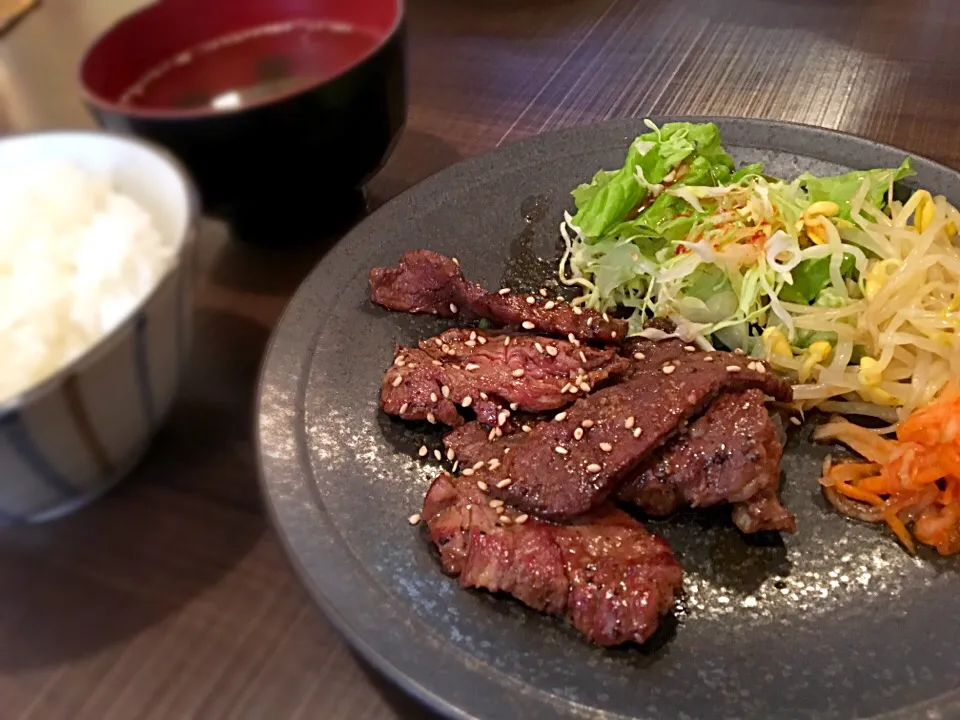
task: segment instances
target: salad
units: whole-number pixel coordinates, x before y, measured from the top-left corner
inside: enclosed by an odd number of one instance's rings
[[[922,189],[903,196],[894,192],[895,183],[914,174],[909,157],[897,168],[862,170],[825,178],[804,174],[790,181],[767,176],[760,163],[738,167],[722,146],[716,124],[668,123],[660,128],[646,120],[650,130],[631,143],[623,167],[600,172],[572,192],[577,213],[566,214],[560,230],[567,246],[558,270],[562,281],[580,290],[576,303],[630,317],[630,333],[660,339],[664,332],[643,326],[651,316],[671,319],[677,335],[706,349],[736,349],[765,360],[795,379],[794,393],[801,410],[813,407],[844,414],[874,416],[893,423],[934,400],[950,379],[960,374],[960,298],[960,252],[956,244],[960,212],[943,197]]]

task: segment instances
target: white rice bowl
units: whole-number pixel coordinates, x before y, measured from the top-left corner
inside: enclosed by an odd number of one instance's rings
[[[122,323],[136,309],[174,263],[178,247],[172,239],[164,240],[147,211],[127,196],[117,191],[106,174],[97,174],[70,163],[45,160],[29,167],[0,168],[0,338],[0,404],[19,394],[71,363]]]

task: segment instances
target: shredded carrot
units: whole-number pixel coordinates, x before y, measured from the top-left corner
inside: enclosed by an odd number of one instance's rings
[[[943,555],[960,553],[960,384],[950,381],[934,402],[914,412],[899,425],[896,440],[885,439],[873,432],[843,419],[834,419],[817,429],[813,437],[818,440],[842,442],[870,462],[826,463],[820,483],[852,500],[882,509],[884,520],[904,546],[912,553],[916,550],[914,539],[934,547]]]
[[[884,501],[879,495],[862,489],[844,482],[838,482],[833,486],[836,490],[847,497],[877,506],[883,505]]]

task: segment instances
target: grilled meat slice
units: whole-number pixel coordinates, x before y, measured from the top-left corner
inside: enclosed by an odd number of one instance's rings
[[[741,392],[722,393],[702,416],[650,458],[619,489],[616,499],[639,506],[650,515],[666,516],[683,507],[702,508],[724,503],[735,503],[734,521],[744,533],[772,530],[795,531],[795,517],[779,504],[777,497],[782,449],[764,403],[764,394],[759,390],[752,389]]]
[[[625,513],[605,505],[572,525],[556,525],[517,515],[513,509],[490,508],[490,500],[469,477],[453,477],[444,473],[433,483],[426,496],[422,513],[438,551],[444,572],[458,577],[462,586],[509,593],[531,608],[563,618],[593,642],[609,646],[627,642],[643,643],[654,633],[663,615],[671,609],[682,582],[682,570],[666,543]]]
[[[579,347],[568,341],[530,335],[493,334],[482,330],[451,329],[434,338],[421,341],[418,349],[398,348],[393,365],[385,374],[381,391],[381,405],[387,413],[409,420],[431,420],[455,427],[463,422],[459,409],[471,407],[481,421],[493,426],[503,426],[513,410],[536,412],[558,409],[573,402],[577,394],[622,375],[630,369],[630,361],[619,356],[614,348]]]
[[[550,421],[537,424],[515,444],[494,470],[482,469],[476,474],[492,488],[509,477],[510,485],[492,492],[522,511],[548,520],[570,520],[602,504],[636,469],[687,422],[702,412],[720,392],[758,388],[780,400],[789,401],[792,396],[790,385],[771,373],[763,363],[727,353],[689,353],[663,366],[640,369],[626,381],[602,389],[576,403]]]
[[[591,310],[576,308],[561,300],[509,293],[488,292],[479,285],[465,280],[458,264],[453,259],[428,250],[415,250],[404,254],[396,267],[373,269],[370,273],[371,301],[390,310],[470,319],[485,318],[503,326],[516,326],[550,335],[600,343],[618,343],[626,336],[627,321],[607,317]]]

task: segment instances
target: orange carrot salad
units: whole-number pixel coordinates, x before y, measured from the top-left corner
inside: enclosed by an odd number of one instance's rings
[[[837,510],[849,517],[870,522],[886,522],[911,554],[916,552],[915,540],[936,548],[942,556],[960,552],[960,386],[951,381],[936,400],[912,413],[900,423],[895,439],[886,439],[869,430],[838,417],[814,431],[814,440],[838,441],[848,446],[864,458],[866,462],[834,462],[828,457],[820,480],[825,496]]]

